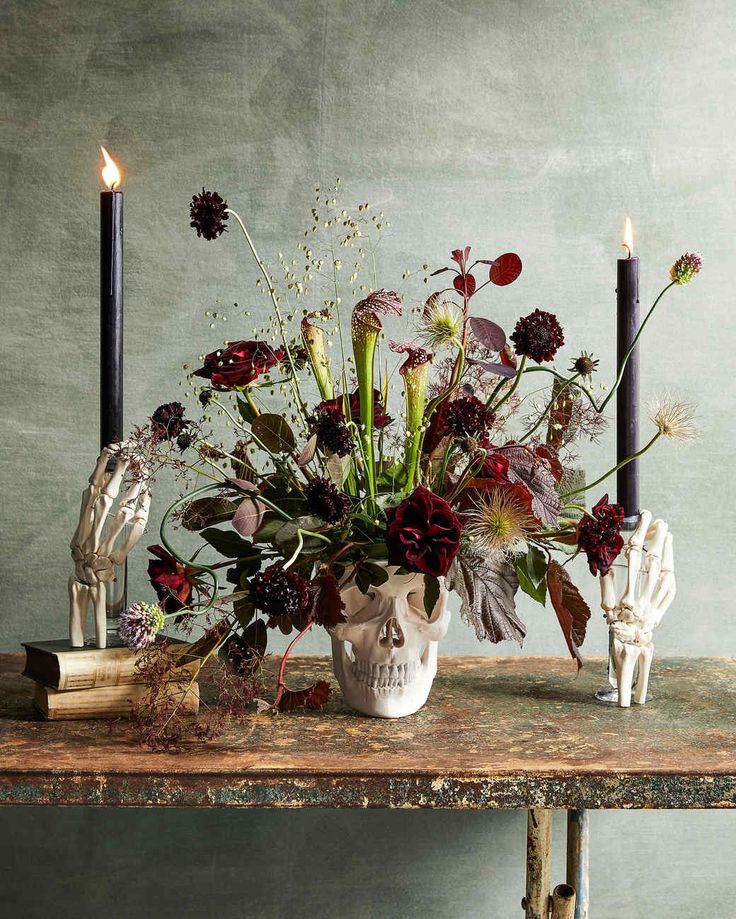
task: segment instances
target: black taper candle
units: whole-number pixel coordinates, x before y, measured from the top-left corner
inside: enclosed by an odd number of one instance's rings
[[[114,189],[100,193],[100,236],[101,242],[100,263],[101,267],[100,288],[100,441],[101,448],[122,439],[123,431],[123,195],[121,191]]]
[[[639,329],[639,260],[635,256],[617,260],[617,366],[620,367]],[[639,358],[638,344],[629,359],[617,392],[617,464],[631,455],[639,449]],[[636,458],[617,471],[617,502],[624,507],[626,519],[639,514],[639,464]]]

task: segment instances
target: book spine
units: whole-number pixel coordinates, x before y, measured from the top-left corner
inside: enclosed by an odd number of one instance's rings
[[[80,654],[72,655],[59,655],[60,669],[59,690],[69,691],[136,683],[141,682],[143,678],[136,665],[139,656],[129,653],[124,656],[88,656]]]
[[[134,684],[110,687],[99,687],[94,689],[57,691],[37,683],[34,698],[34,705],[47,720],[73,720],[128,715],[144,698],[148,688],[142,684]],[[199,686],[195,682],[184,698],[178,711],[183,714],[197,714],[199,707]],[[180,701],[183,690],[179,685],[172,683],[167,695],[172,705]]]

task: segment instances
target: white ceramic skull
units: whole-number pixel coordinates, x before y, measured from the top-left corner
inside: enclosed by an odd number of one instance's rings
[[[423,706],[428,697],[437,668],[438,641],[447,633],[451,614],[447,606],[447,592],[441,579],[440,595],[429,618],[424,608],[424,577],[420,574],[396,574],[396,567],[388,567],[388,581],[364,594],[354,584],[342,592],[347,621],[336,626],[332,632],[332,649],[335,674],[346,701],[356,710],[372,716],[391,718],[413,714]]]

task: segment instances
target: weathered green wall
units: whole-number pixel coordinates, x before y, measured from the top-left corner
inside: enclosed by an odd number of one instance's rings
[[[601,376],[611,378],[615,262],[623,216],[635,219],[644,303],[660,289],[670,262],[687,247],[705,254],[705,270],[692,287],[672,292],[643,348],[645,396],[667,386],[699,402],[703,441],[689,450],[658,449],[642,467],[645,503],[670,521],[677,536],[679,595],[657,639],[658,653],[733,654],[736,630],[727,575],[733,559],[733,316],[735,7],[731,0],[636,2],[365,1],[213,0],[190,2],[6,0],[2,5],[2,317],[0,395],[3,406],[0,647],[64,633],[69,538],[97,441],[97,144],[104,143],[123,162],[126,199],[126,416],[132,425],[163,400],[178,397],[181,363],[218,344],[223,332],[208,330],[204,310],[237,300],[264,309],[235,233],[214,245],[197,240],[187,226],[187,198],[203,184],[219,189],[248,220],[268,256],[297,244],[314,185],[340,176],[354,200],[370,200],[391,215],[393,236],[384,243],[381,283],[393,287],[409,264],[443,264],[449,249],[466,242],[491,254],[514,248],[526,261],[521,281],[483,301],[494,318],[507,325],[536,305],[557,311],[571,341],[601,356]],[[517,814],[167,814],[29,811],[0,814],[4,897],[28,915],[196,915],[205,910],[225,916],[511,916],[521,892],[522,818]],[[736,829],[728,815],[595,814],[592,883],[598,917],[722,916],[732,876]],[[550,613],[525,605],[530,653],[564,653]],[[443,650],[487,653],[457,621]],[[145,591],[143,551],[132,560],[132,593]],[[172,488],[160,484],[152,517],[151,541]],[[604,625],[596,618],[590,630],[588,653],[605,650]],[[610,435],[589,461],[600,472],[613,451]]]

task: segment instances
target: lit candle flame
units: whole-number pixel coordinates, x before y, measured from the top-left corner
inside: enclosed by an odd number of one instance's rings
[[[115,189],[120,183],[120,173],[118,168],[105,148],[102,145],[100,148],[104,158],[105,164],[102,170],[102,177],[109,190]]]
[[[633,232],[630,218],[627,216],[625,223],[624,233],[622,245],[627,251],[627,256],[630,258],[633,254]]]

